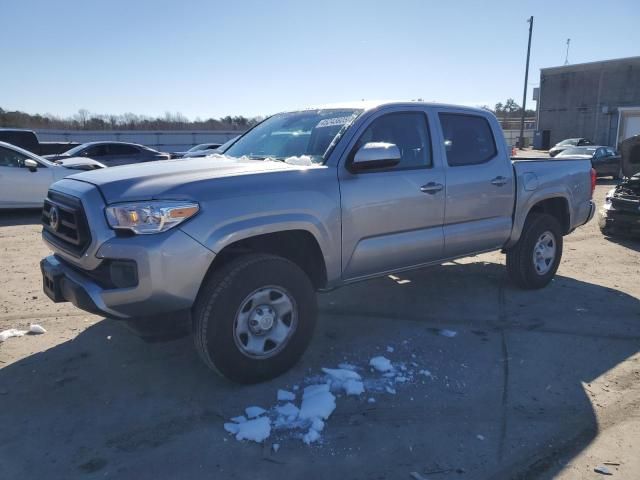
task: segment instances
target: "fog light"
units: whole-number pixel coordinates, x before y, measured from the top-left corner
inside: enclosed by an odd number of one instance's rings
[[[138,285],[137,263],[131,260],[111,260],[110,265],[110,277],[111,281],[116,288],[121,288],[134,287]]]

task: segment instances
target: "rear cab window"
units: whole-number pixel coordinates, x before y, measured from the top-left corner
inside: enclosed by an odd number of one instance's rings
[[[445,113],[441,112],[438,115],[443,135],[447,162],[449,166],[454,167],[482,164],[488,162],[497,155],[497,147],[491,126],[486,118],[480,115],[452,113]]]

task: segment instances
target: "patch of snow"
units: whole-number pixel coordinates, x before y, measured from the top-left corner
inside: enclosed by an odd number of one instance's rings
[[[228,432],[234,435],[238,433],[240,427],[239,426],[240,424],[228,422],[224,424],[224,429]]]
[[[38,324],[31,324],[29,330],[30,333],[38,334],[42,334],[46,333],[46,329],[45,329],[41,326]]]
[[[393,366],[389,360],[383,356],[377,356],[370,359],[369,365],[375,369],[380,372],[387,372],[393,370]]]
[[[335,396],[329,390],[329,384],[320,384],[306,387],[304,390],[301,407],[300,406],[299,418],[311,420],[315,418],[327,419],[332,414],[336,407]]]
[[[238,416],[231,418],[231,421],[237,423],[243,423],[247,421],[247,418],[243,415],[239,416]]]
[[[310,445],[312,443],[316,442],[320,437],[320,433],[314,429],[310,428],[308,432],[303,436],[303,441],[306,445]]]
[[[428,377],[432,377],[432,375],[430,371],[425,369],[422,369],[417,373]]]
[[[295,394],[292,392],[280,389],[277,392],[277,400],[280,401],[291,401],[295,400]]]
[[[364,383],[360,380],[350,379],[345,381],[342,386],[344,390],[347,395],[353,395],[357,396],[365,392]]]
[[[268,438],[271,432],[271,427],[269,419],[266,417],[261,417],[251,420],[249,420],[243,423],[237,424],[232,424],[237,426],[236,440],[248,440],[256,442],[261,442]],[[229,424],[225,424],[225,429],[226,429]]]
[[[338,363],[338,368],[343,369],[350,370],[354,370],[354,371],[358,368],[354,365],[349,363],[340,363],[339,365]]]
[[[394,395],[396,394],[396,390],[393,388],[387,385],[386,387],[385,385],[385,390],[388,391],[386,392]]]
[[[25,335],[28,332],[24,330],[13,329],[9,329],[4,331],[0,332],[0,342],[3,342],[9,338],[13,337],[17,337]]]
[[[476,437],[478,440],[483,441],[485,440],[485,437],[483,435],[479,434],[477,434]]]
[[[367,401],[369,403],[374,403],[376,402],[375,398],[371,397],[369,397]]]
[[[336,369],[322,368],[322,370],[329,378],[331,390],[336,391],[343,390],[348,395],[359,395],[364,392],[364,385],[360,375],[355,371],[347,369]]]
[[[457,334],[457,332],[452,330],[446,329],[442,329],[438,331],[440,335],[443,336],[451,338],[456,336]]]
[[[259,416],[267,412],[266,411],[266,410],[258,406],[257,406],[246,407],[245,412],[246,416],[251,419]]]
[[[388,353],[392,353],[394,352],[394,348],[392,346],[388,346],[387,345],[386,350]]]
[[[601,465],[594,467],[594,472],[606,475],[613,475],[609,469],[605,466]]]
[[[294,420],[297,417],[299,413],[299,409],[293,403],[289,402],[284,405],[276,407],[276,411],[281,415],[285,416],[286,417],[293,417]]]
[[[403,383],[408,381],[408,378],[404,376],[398,376],[395,378],[395,382],[399,383]]]
[[[278,443],[274,443],[272,446],[272,448],[275,454],[276,453],[277,453],[280,448],[280,444]]]
[[[298,385],[294,385],[292,388],[293,391],[297,391],[299,390],[299,386]]]
[[[315,165],[311,157],[306,155],[300,156],[294,156],[288,157],[283,159],[284,162],[291,165],[306,166],[311,166]]]

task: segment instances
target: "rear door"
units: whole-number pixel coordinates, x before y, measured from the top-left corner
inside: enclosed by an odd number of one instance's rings
[[[515,193],[513,168],[506,151],[504,139],[494,137],[494,131],[501,131],[497,121],[487,115],[444,109],[438,111],[440,138],[445,151],[446,173],[446,194],[444,227],[445,257],[454,257],[501,247],[508,239],[511,232]]]
[[[24,166],[24,161],[29,157],[19,152],[0,146],[0,208],[10,208],[41,207],[49,187],[53,180],[52,169],[42,164],[33,172]]]
[[[444,176],[442,165],[434,157],[431,141],[432,135],[427,112],[421,108],[395,107],[377,112],[359,127],[339,166],[342,222],[342,254],[343,276],[345,280],[355,279],[418,265],[439,259],[443,256]],[[348,167],[358,149],[367,142],[388,142],[397,145],[403,157],[397,166],[376,170],[351,173]]]

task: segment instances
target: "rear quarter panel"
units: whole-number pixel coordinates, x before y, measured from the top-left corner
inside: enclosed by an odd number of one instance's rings
[[[563,159],[551,159],[514,160],[513,164],[516,176],[516,203],[514,215],[514,224],[511,238],[506,247],[515,244],[519,239],[528,214],[537,203],[552,198],[563,198],[568,203],[570,231],[588,221],[591,208],[591,164],[589,160]]]

